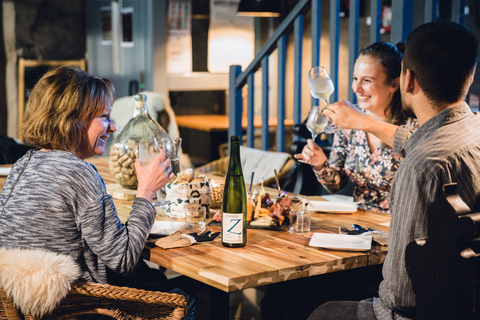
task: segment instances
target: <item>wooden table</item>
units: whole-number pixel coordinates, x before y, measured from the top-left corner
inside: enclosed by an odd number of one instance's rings
[[[255,229],[247,229],[247,245],[242,248],[227,248],[222,246],[220,239],[187,247],[165,250],[155,246],[152,241],[147,243],[143,257],[152,262],[205,284],[201,295],[209,299],[199,301],[199,318],[228,320],[229,304],[229,293],[249,288],[350,269],[382,264],[387,253],[387,247],[374,244],[369,252],[354,252],[330,250],[308,246],[309,242],[314,232],[338,233],[339,226],[350,226],[355,223],[378,230],[388,232],[390,216],[386,214],[364,210],[348,214],[330,214],[312,213],[311,232],[302,234],[291,234],[287,231],[271,231]],[[106,181],[111,181],[111,176],[103,159],[90,159],[97,168]],[[115,201],[118,212],[123,219],[128,216],[130,201]],[[156,220],[171,219],[159,211]],[[217,226],[209,226],[213,232],[222,230]],[[323,199],[318,196],[307,196],[308,199]]]
[[[387,252],[387,247],[374,244],[369,252],[337,251],[308,246],[310,239],[315,232],[338,233],[339,226],[350,226],[355,223],[378,230],[388,232],[389,215],[371,211],[360,210],[350,214],[330,214],[312,213],[311,232],[302,234],[291,234],[287,231],[271,231],[255,229],[247,229],[247,245],[242,248],[229,248],[223,247],[220,240],[193,245],[188,247],[165,250],[155,246],[152,241],[147,243],[143,256],[152,262],[196,280],[206,285],[209,300],[199,305],[199,310],[203,308],[202,314],[208,319],[228,319],[229,293],[249,288],[350,269],[382,264]],[[114,182],[108,168],[107,158],[93,158],[88,160],[95,165],[107,184]],[[114,200],[120,219],[125,222],[131,209],[132,201]],[[156,219],[171,219],[160,211]],[[210,226],[213,232],[222,230],[217,226]],[[317,196],[309,196],[308,199],[322,199]],[[3,186],[2,177],[0,177],[0,185]]]

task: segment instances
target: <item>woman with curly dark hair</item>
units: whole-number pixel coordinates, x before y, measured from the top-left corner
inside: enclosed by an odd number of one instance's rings
[[[309,139],[301,154],[294,155],[300,161],[310,164],[319,182],[331,192],[335,193],[344,188],[350,179],[354,185],[354,199],[360,208],[384,212],[389,212],[388,200],[391,182],[401,160],[393,151],[391,147],[383,143],[374,135],[358,130],[341,130],[335,134],[329,159],[318,145],[314,141]],[[354,67],[352,88],[357,97],[358,107],[378,120],[397,125],[410,124],[415,125],[416,121],[407,117],[403,111],[399,89],[399,78],[401,70],[403,43],[395,45],[384,42],[377,42],[360,50],[359,54]]]

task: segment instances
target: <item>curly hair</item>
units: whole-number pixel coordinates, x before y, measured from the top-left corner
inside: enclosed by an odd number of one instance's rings
[[[78,66],[62,66],[50,70],[42,76],[33,89],[26,106],[25,116],[22,126],[22,134],[25,139],[39,149],[43,148],[70,151],[74,153],[84,147],[89,123],[96,115],[104,112],[106,107],[111,105],[115,98],[115,90],[113,84],[107,79],[93,76],[83,71]]]

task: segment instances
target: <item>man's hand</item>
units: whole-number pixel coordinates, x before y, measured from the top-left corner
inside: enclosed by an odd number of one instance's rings
[[[330,105],[331,106],[322,113],[326,116],[336,125],[344,129],[354,129],[365,130],[362,126],[366,119],[366,115],[362,111],[358,109],[350,102],[346,100],[341,100],[337,102]]]
[[[374,135],[388,145],[393,146],[394,137],[398,126],[378,120],[356,108],[350,101],[342,100],[331,105],[329,109],[324,111],[324,114],[335,124],[344,129],[354,129],[361,130]]]

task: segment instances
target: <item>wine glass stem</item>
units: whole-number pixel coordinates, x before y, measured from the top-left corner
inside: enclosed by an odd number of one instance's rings
[[[329,109],[329,102],[328,104],[327,100],[323,99],[322,100],[325,104],[326,105],[326,109]]]

